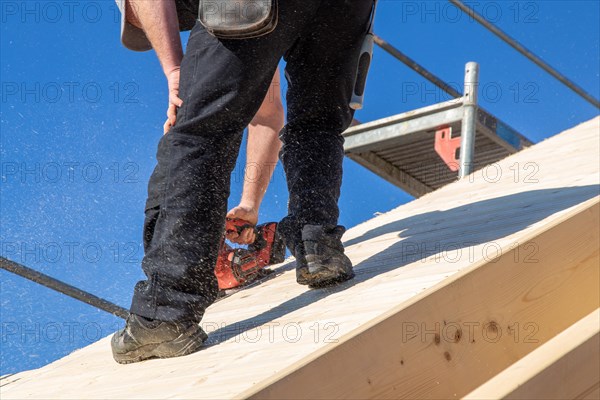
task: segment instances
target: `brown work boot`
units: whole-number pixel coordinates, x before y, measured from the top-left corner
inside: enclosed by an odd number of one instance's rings
[[[154,358],[167,358],[187,355],[200,350],[208,335],[194,322],[183,322],[179,323],[150,320],[131,313],[127,320],[125,328],[115,333],[112,338],[111,345],[114,359],[119,363],[124,364],[132,363]]]
[[[296,262],[296,279],[298,284],[305,285],[309,285],[310,281],[308,271],[308,265],[304,253],[304,246],[302,242],[300,245],[296,246],[295,254]]]

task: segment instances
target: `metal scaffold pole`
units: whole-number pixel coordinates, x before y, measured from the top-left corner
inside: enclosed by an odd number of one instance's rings
[[[477,107],[478,77],[479,65],[474,62],[470,62],[466,64],[464,85],[463,108],[463,113],[461,137],[459,178],[463,178],[471,173],[473,169],[474,151],[476,129]]]

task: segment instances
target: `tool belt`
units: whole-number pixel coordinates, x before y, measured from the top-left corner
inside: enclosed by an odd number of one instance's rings
[[[275,29],[278,19],[278,0],[199,0],[199,10],[198,19],[208,32],[219,38],[230,39],[242,39],[258,37],[270,33]]]

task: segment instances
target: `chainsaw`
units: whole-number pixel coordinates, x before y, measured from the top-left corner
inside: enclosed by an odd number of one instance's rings
[[[239,234],[246,228],[254,228],[256,240],[245,248],[233,248],[225,242],[225,234],[223,237],[215,269],[215,274],[218,280],[219,290],[227,290],[248,284],[273,272],[265,267],[283,262],[285,257],[285,245],[282,237],[277,230],[277,223],[273,222],[260,225],[254,227],[246,221],[239,219],[226,219],[225,233],[235,231]]]

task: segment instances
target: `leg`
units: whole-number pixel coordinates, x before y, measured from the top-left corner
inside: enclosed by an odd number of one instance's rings
[[[217,282],[213,272],[223,228],[231,174],[239,148],[242,130],[247,126],[258,109],[266,93],[280,57],[296,38],[302,27],[313,16],[304,5],[304,0],[287,2],[280,10],[280,22],[275,31],[260,38],[244,40],[220,40],[212,36],[198,23],[192,30],[181,69],[180,96],[184,102],[178,112],[176,125],[160,141],[157,157],[158,163],[149,185],[149,196],[146,209],[157,216],[146,225],[146,253],[141,266],[149,279],[137,283],[130,312],[147,318],[163,321],[200,321],[205,310],[215,299],[217,292]]]
[[[286,56],[287,63],[286,74],[289,84],[287,97],[288,107],[288,122],[281,134],[283,145],[281,157],[285,170],[290,194],[288,215],[282,222],[283,232],[292,253],[301,241],[302,230],[305,225],[337,225],[339,213],[337,203],[340,193],[343,156],[343,140],[341,133],[351,124],[353,112],[348,105],[351,97],[360,47],[365,34],[372,5],[371,1],[324,0],[313,25],[306,35],[302,36]]]
[[[264,71],[258,71],[248,79],[243,63],[230,51],[205,32],[195,30],[196,35],[192,37],[182,66],[181,93],[184,104],[179,113],[176,126],[161,139],[157,155],[158,164],[149,184],[149,196],[146,208],[149,220],[146,225],[146,252],[142,265],[148,279],[137,283],[131,309],[132,313],[161,321],[200,321],[205,309],[216,298],[217,286],[213,271],[221,235],[229,190],[229,180],[238,152],[242,131],[249,122],[260,104],[276,66],[276,59],[263,65]],[[222,79],[220,73],[226,73],[229,79]],[[235,114],[226,110],[237,110]]]
[[[141,264],[147,278],[136,285],[131,307],[131,313],[125,328],[114,335],[111,342],[114,359],[120,363],[136,362],[151,358],[162,358],[186,355],[199,350],[207,336],[198,325],[206,309],[216,298],[218,286],[214,271],[219,243],[223,230],[226,201],[229,194],[229,180],[239,148],[242,130],[250,121],[265,94],[278,60],[277,55],[264,54],[265,63],[255,68],[252,75],[245,70],[247,56],[234,46],[228,47],[209,35],[198,25],[191,36],[181,70],[181,96],[184,100],[176,125],[160,140],[157,154],[158,164],[149,182],[144,235],[145,256]]]

